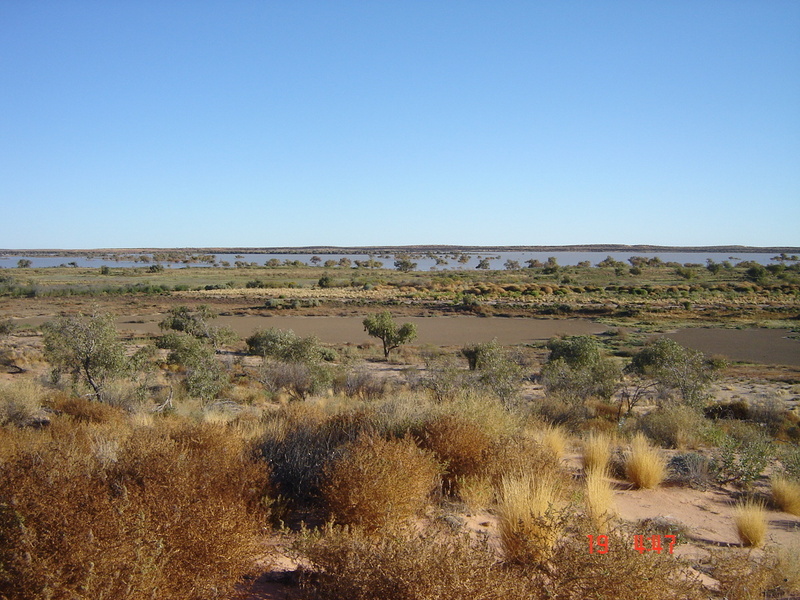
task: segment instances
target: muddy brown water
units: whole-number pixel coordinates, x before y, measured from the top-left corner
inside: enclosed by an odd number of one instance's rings
[[[768,364],[800,366],[800,340],[789,337],[791,332],[784,329],[744,329],[692,328],[678,331],[667,335],[684,346],[694,348],[710,355],[722,355],[731,360]]]
[[[398,323],[411,322],[416,323],[418,336],[414,343],[420,345],[429,344],[442,346],[457,345],[489,341],[496,338],[500,344],[523,344],[548,339],[557,335],[580,335],[601,333],[608,329],[604,325],[581,319],[545,319],[488,317],[482,318],[465,316],[445,317],[398,317]],[[229,326],[240,336],[247,337],[256,330],[269,328],[290,329],[300,336],[314,335],[323,342],[334,344],[376,342],[363,330],[363,317],[293,316],[223,316],[214,321],[214,325]],[[126,317],[118,320],[119,329],[141,333],[159,333],[158,324],[163,315],[150,315],[142,318]]]
[[[602,333],[607,330],[606,326],[583,319],[547,319],[461,316],[399,317],[399,323],[408,321],[416,323],[418,332],[417,345],[455,346],[496,340],[505,345],[523,344],[546,340],[557,335],[581,335]],[[793,333],[785,329],[751,329],[689,328],[666,334],[680,344],[700,350],[707,354],[724,356],[731,360],[768,364],[800,366],[800,340],[790,337]],[[228,326],[244,339],[260,328],[290,329],[302,336],[315,335],[323,342],[333,344],[377,342],[365,333],[362,323],[363,317],[347,316],[222,316],[214,324]],[[117,321],[120,330],[134,333],[159,334],[158,323],[165,315],[159,314],[121,316]],[[36,326],[47,320],[47,317],[31,317],[17,321]]]

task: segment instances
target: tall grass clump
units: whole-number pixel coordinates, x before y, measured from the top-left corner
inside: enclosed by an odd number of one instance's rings
[[[658,449],[651,446],[643,435],[637,434],[632,440],[630,449],[625,458],[625,475],[638,489],[651,489],[656,487],[666,478],[666,461]]]
[[[549,474],[538,475],[529,474],[502,477],[498,506],[498,527],[505,558],[509,563],[536,564],[541,563],[549,559],[563,528],[563,515],[561,511],[561,498],[563,490],[563,482],[556,476]]]
[[[355,441],[343,447],[341,454],[324,467],[321,491],[327,511],[335,522],[360,526],[368,530],[400,525],[417,515],[421,515],[429,502],[431,494],[439,484],[440,466],[432,454],[419,448],[410,436],[400,439],[385,439],[373,433],[363,435]]]
[[[46,420],[42,412],[42,402],[45,396],[45,390],[30,380],[24,380],[0,387],[0,425],[14,425],[22,427],[32,425],[36,425]]]
[[[559,462],[563,457],[567,449],[568,443],[568,437],[563,428],[557,425],[548,424],[541,428],[536,432],[535,437],[543,447],[550,451]]]
[[[583,453],[582,453],[584,469],[586,473],[593,471],[598,471],[603,472],[607,471],[612,451],[612,443],[611,438],[607,435],[602,433],[590,432],[583,442]]]
[[[774,476],[771,480],[771,492],[774,502],[784,511],[800,517],[800,483],[782,476]]]
[[[80,423],[61,417],[45,431],[37,432],[38,439],[26,438],[4,462],[0,474],[0,597],[16,600],[44,598],[173,598],[202,599],[231,593],[236,582],[251,569],[263,531],[269,500],[268,473],[263,463],[254,459],[251,450],[227,430],[200,425],[162,423],[158,426],[125,431],[99,430],[97,425]]]
[[[613,491],[604,471],[599,469],[592,469],[586,474],[585,489],[585,497],[587,513],[598,534],[603,534],[607,533],[611,519],[613,518],[614,510]]]
[[[762,546],[766,538],[767,526],[767,521],[766,510],[763,504],[752,500],[749,500],[736,506],[734,510],[734,522],[739,538],[744,546],[758,547]]]

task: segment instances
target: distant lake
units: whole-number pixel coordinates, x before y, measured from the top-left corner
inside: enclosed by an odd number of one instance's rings
[[[718,262],[729,261],[734,264],[745,261],[751,261],[766,265],[771,264],[774,253],[745,253],[733,255],[725,253],[671,252],[667,253],[605,252],[522,252],[458,253],[437,253],[432,256],[426,253],[398,255],[390,254],[316,254],[321,259],[317,266],[323,266],[326,261],[338,261],[343,258],[349,259],[355,268],[355,261],[367,261],[372,259],[383,263],[383,268],[393,269],[395,260],[400,256],[406,256],[412,262],[417,263],[416,271],[429,271],[474,270],[481,260],[487,259],[491,269],[502,270],[506,261],[516,261],[524,268],[528,260],[537,260],[544,263],[551,257],[555,257],[559,265],[572,266],[588,260],[593,266],[610,256],[615,260],[627,263],[630,256],[657,257],[664,262],[688,263],[705,265],[708,259]],[[72,263],[79,267],[100,267],[104,265],[115,267],[146,267],[158,261],[145,262],[129,260],[117,260],[107,257],[92,257],[77,254],[54,256],[0,256],[0,268],[15,268],[20,259],[30,260],[33,268],[68,266]],[[273,259],[280,261],[298,261],[310,265],[313,254],[213,254],[210,262],[160,262],[165,268],[202,267],[226,267],[235,268],[236,263],[254,263],[260,266]]]

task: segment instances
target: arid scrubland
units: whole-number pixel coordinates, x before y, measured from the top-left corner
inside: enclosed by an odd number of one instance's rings
[[[110,295],[68,296],[42,327],[16,327],[36,301],[55,302],[56,296],[21,297],[13,291],[1,300],[0,347],[5,367],[0,392],[0,597],[15,599],[76,598],[244,598],[260,576],[298,598],[472,599],[477,598],[777,598],[800,594],[800,518],[800,418],[795,408],[800,380],[796,369],[730,363],[651,334],[670,317],[682,321],[703,317],[716,324],[728,310],[733,324],[769,314],[786,327],[797,314],[797,283],[766,270],[757,284],[740,267],[741,282],[714,283],[726,270],[690,268],[706,285],[632,282],[643,294],[578,280],[579,272],[566,267],[536,276],[558,279],[511,283],[500,278],[529,277],[524,270],[481,274],[485,281],[437,279],[430,274],[363,274],[387,279],[311,291],[352,290],[367,305],[357,286],[375,286],[387,293],[380,308],[393,310],[371,334],[399,332],[414,302],[438,302],[441,309],[477,313],[525,310],[548,314],[591,314],[620,319],[605,335],[555,337],[545,344],[509,347],[495,341],[455,347],[411,346],[412,335],[363,345],[329,344],[282,329],[266,327],[241,340],[217,322],[215,310],[182,295],[145,296],[162,313],[158,334],[121,338],[108,313],[123,314],[125,302],[143,302],[142,295]],[[311,294],[260,299],[264,311],[342,310],[343,304],[287,306]],[[596,268],[608,277],[633,278],[627,265]],[[633,265],[655,279],[663,266]],[[754,373],[760,374],[758,393],[745,393]],[[662,506],[657,514],[638,516],[647,506]],[[708,531],[700,505],[717,530]],[[343,271],[330,269],[333,286]],[[208,292],[239,293],[233,286]]]

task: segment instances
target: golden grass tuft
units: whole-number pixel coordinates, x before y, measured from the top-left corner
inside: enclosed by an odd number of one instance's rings
[[[607,471],[612,451],[612,438],[606,434],[602,433],[591,432],[586,438],[583,443],[583,462],[585,471],[588,473],[595,470],[603,472]]]
[[[529,474],[502,477],[498,510],[498,525],[501,542],[507,562],[524,564],[539,563],[549,560],[563,528],[563,524],[559,510],[563,487],[563,481],[555,475],[546,473],[536,476]]]
[[[767,526],[767,521],[766,510],[763,504],[752,500],[749,500],[736,506],[734,510],[734,523],[739,537],[743,545],[753,547],[758,547],[762,546],[766,538]]]
[[[585,498],[588,515],[598,534],[607,534],[610,522],[613,518],[615,512],[614,508],[613,491],[604,471],[599,469],[591,469],[586,476],[586,483]]]
[[[627,479],[640,489],[651,489],[656,487],[666,478],[666,460],[657,448],[652,447],[642,434],[636,434],[631,443],[631,448],[626,457],[625,464],[625,472]]]
[[[557,460],[561,460],[566,452],[569,442],[568,436],[562,427],[555,425],[546,425],[536,433],[535,437],[539,443],[552,453]]]
[[[794,481],[782,476],[774,476],[771,480],[771,492],[774,502],[784,511],[800,517],[800,483]]]

